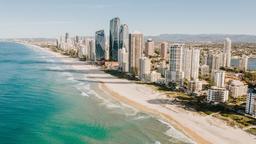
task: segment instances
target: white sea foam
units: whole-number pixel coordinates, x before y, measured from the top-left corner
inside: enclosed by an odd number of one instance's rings
[[[84,83],[80,82],[82,83],[78,83],[77,86],[79,86],[79,87],[84,85]]]
[[[195,142],[190,139],[185,135],[179,131],[177,130],[171,125],[165,121],[164,121],[160,119],[158,119],[158,121],[165,125],[169,128],[165,133],[166,135],[172,137],[183,141],[187,143],[195,144]]]
[[[139,111],[135,108],[131,106],[124,103],[121,103],[121,105],[132,110],[134,113],[135,114],[137,114]]]
[[[83,92],[81,92],[81,95],[86,97],[90,97],[89,96],[87,93]]]
[[[68,77],[72,76],[72,74],[67,72],[63,72],[65,73],[62,73],[62,75]]]
[[[69,76],[67,79],[67,80],[74,81],[75,80],[73,76]]]
[[[61,70],[62,68],[58,66],[49,66],[48,69],[51,70]]]
[[[53,59],[48,59],[45,61],[49,62],[53,62],[52,63],[56,61]]]
[[[161,142],[157,141],[155,141],[154,144],[161,144]]]
[[[140,115],[136,117],[132,120],[142,120],[150,118],[150,116],[144,115]]]
[[[116,108],[120,109],[122,107],[118,104],[115,104],[111,102],[107,102],[109,103],[105,103],[106,107],[111,109],[112,108]]]

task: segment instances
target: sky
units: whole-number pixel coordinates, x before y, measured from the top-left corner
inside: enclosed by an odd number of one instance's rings
[[[128,24],[130,31],[139,31],[147,35],[172,34],[247,34],[256,35],[256,0],[0,0],[0,38],[55,38],[68,31],[72,35],[80,35],[93,36],[96,30],[104,29],[108,33],[110,19],[114,17],[119,17],[122,23]]]

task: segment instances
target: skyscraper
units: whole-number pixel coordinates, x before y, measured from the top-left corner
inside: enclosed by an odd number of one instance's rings
[[[183,51],[183,60],[182,69],[184,72],[184,78],[190,81],[191,79],[191,69],[192,71],[191,67],[192,61],[191,62],[192,58],[192,50],[189,48],[184,48]]]
[[[228,38],[226,38],[224,42],[224,52],[226,56],[226,62],[225,66],[228,67],[230,67],[231,63],[231,40]]]
[[[105,57],[105,35],[104,30],[100,30],[96,32],[95,37],[95,44],[96,56],[96,60],[103,60]]]
[[[79,43],[80,41],[80,37],[79,36],[75,36],[75,43]]]
[[[244,55],[242,55],[241,59],[239,61],[239,68],[240,70],[247,71],[248,67],[248,56]]]
[[[126,24],[122,24],[120,28],[120,37],[119,42],[120,46],[119,44],[120,49],[125,48],[126,52],[130,51],[129,50],[129,32],[128,25]]]
[[[109,60],[110,55],[108,54],[110,53],[109,46],[109,41],[106,40],[105,43],[105,51],[104,49],[105,55],[105,60]],[[105,39],[107,39],[106,37]]]
[[[89,42],[89,58],[91,61],[95,61],[95,55],[96,57],[95,50],[95,42],[92,38]]]
[[[162,42],[161,45],[160,56],[162,60],[167,60],[167,51],[168,43],[164,42]]]
[[[169,62],[170,62],[169,64],[171,72],[172,71],[177,71],[181,72],[182,71],[182,67],[183,53],[183,49],[184,45],[182,44],[175,44],[171,46],[170,49],[170,58]]]
[[[138,75],[139,73],[139,60],[142,56],[142,52],[144,44],[144,41],[143,34],[139,32],[135,32],[129,35],[129,69],[130,73],[135,74],[133,75]]]
[[[200,55],[200,50],[198,49],[193,49],[195,48],[189,49],[191,48],[185,48],[183,52],[184,54],[183,61],[183,65],[184,77],[188,80],[197,80],[199,75]]]
[[[128,52],[124,49],[126,48],[121,48],[123,49],[119,49],[118,53],[118,57],[119,69],[123,72],[129,72],[129,67],[128,63],[129,65],[128,56]]]
[[[200,49],[192,49],[192,55],[191,64],[192,62],[191,67],[191,77],[193,80],[197,80],[199,76],[200,59]]]
[[[209,54],[207,58],[207,65],[209,65],[210,71],[213,72],[216,70],[219,70],[221,66],[222,67],[226,67],[226,54],[221,52],[219,53],[213,54]]]
[[[153,56],[154,52],[154,41],[152,39],[148,39],[145,45],[145,55],[146,57]]]
[[[256,94],[252,92],[254,91],[250,90],[247,96],[246,107],[246,111],[245,109],[246,113],[256,116]]]
[[[119,46],[119,42],[120,26],[120,20],[117,16],[116,18],[113,18],[110,22],[110,33],[109,46],[110,46],[109,48],[110,52],[109,50],[110,57],[109,57],[111,61],[117,61],[118,59],[118,49],[120,48]]]
[[[67,43],[69,38],[69,33],[66,33],[65,36],[65,43]]]
[[[166,73],[166,83],[172,82],[181,84],[183,80],[184,76],[184,73],[182,69],[183,57],[183,44],[173,44],[175,45],[171,45],[169,52],[170,52],[169,63],[169,69]]]

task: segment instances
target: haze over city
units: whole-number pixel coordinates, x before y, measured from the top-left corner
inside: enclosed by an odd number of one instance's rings
[[[1,0],[0,5],[0,14],[1,20],[0,27],[1,29],[0,38],[33,38],[38,37],[53,38],[57,37],[64,32],[69,32],[72,36],[72,34],[93,36],[95,31],[102,28],[108,31],[109,27],[108,20],[117,16],[121,18],[123,23],[127,23],[129,26],[131,31],[138,30],[142,32],[146,35],[171,34],[179,33],[186,34],[248,34],[255,35],[256,31],[255,27],[256,23],[255,15],[256,11],[255,7],[256,3],[254,0],[237,0],[233,1],[227,0],[216,0],[212,1],[200,0],[186,1],[188,0],[131,0],[127,1],[113,0],[74,0],[70,1],[56,0],[46,0],[42,1],[38,0]]]

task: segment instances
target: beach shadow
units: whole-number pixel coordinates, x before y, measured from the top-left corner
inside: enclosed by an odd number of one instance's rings
[[[116,77],[109,77],[105,76],[101,77],[93,76],[88,76],[87,78],[93,79],[97,78],[95,79],[120,79]]]
[[[148,100],[148,103],[153,104],[175,104],[175,101],[170,99],[151,99],[153,100]]]
[[[82,82],[95,83],[99,84],[100,83],[105,83],[118,84],[128,84],[133,82],[129,82],[127,81],[128,82],[124,82],[116,81],[118,82],[111,81],[107,82],[109,81],[104,81],[104,82],[96,80],[95,81],[93,80],[78,80],[76,81]]]

